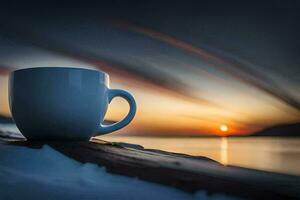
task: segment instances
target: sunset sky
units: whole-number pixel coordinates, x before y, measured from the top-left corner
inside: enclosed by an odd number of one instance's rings
[[[168,136],[175,135],[218,135],[247,134],[277,124],[300,122],[300,75],[299,4],[286,1],[275,1],[271,4],[267,3],[217,3],[213,1],[169,2],[162,3],[153,1],[127,5],[121,1],[113,1],[108,4],[88,5],[75,5],[71,7],[67,5],[25,5],[16,9],[12,6],[3,7],[0,16],[0,114],[9,116],[7,97],[7,83],[9,71],[21,68],[47,66],[82,67],[100,69],[109,73],[111,82],[110,87],[129,90],[136,98],[138,109],[135,119],[128,127],[115,133],[142,135]],[[123,100],[117,99],[111,103],[106,119],[119,120],[126,114],[128,107]]]

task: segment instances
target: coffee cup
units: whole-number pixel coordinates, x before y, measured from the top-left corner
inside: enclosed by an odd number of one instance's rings
[[[133,119],[136,112],[136,104],[132,95],[124,90],[109,88],[109,76],[104,72],[96,70],[80,68],[58,67],[37,67],[17,70],[12,72],[9,79],[9,97],[10,109],[14,120],[18,128],[25,137],[29,140],[56,140],[77,141],[88,140],[94,136],[105,134],[118,130],[129,124]],[[129,112],[125,118],[118,122],[108,125],[103,124],[104,118],[109,104],[114,97],[122,97],[128,102],[130,107]]]

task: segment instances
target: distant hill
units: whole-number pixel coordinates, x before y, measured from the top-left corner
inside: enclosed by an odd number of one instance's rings
[[[276,125],[277,126],[270,127],[256,133],[251,136],[300,136],[300,123],[296,123],[294,124]]]
[[[14,123],[12,118],[0,115],[0,123]]]

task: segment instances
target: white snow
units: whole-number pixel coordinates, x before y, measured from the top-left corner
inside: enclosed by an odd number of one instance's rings
[[[144,181],[134,178],[107,173],[104,168],[94,164],[83,164],[69,158],[53,149],[49,146],[45,145],[40,149],[35,149],[19,146],[0,144],[0,199],[23,200],[31,199],[54,200],[89,199],[93,200],[100,199],[111,200],[109,199],[135,200],[151,200],[155,199],[160,200],[168,199],[172,200],[181,199],[238,199],[222,194],[215,194],[209,195],[204,191],[200,191],[193,195],[174,188]]]
[[[24,137],[16,126],[15,124],[11,123],[4,124],[0,123],[0,137],[15,139],[25,139]]]

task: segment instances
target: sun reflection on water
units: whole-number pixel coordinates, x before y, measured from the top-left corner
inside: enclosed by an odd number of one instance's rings
[[[282,138],[260,137],[214,137],[216,138],[210,137],[206,138],[202,137],[197,138],[193,137],[163,137],[165,138],[157,137],[148,137],[126,136],[121,136],[105,135],[99,137],[100,139],[115,142],[123,142],[142,145],[144,148],[153,149],[158,149],[170,152],[182,153],[197,156],[204,156],[212,159],[225,165],[231,165],[270,171],[296,175],[300,175],[300,148],[299,150],[300,143],[300,139],[292,138]]]
[[[227,165],[228,163],[228,141],[226,137],[222,137],[221,139],[220,154],[221,159],[220,160],[222,164]]]

